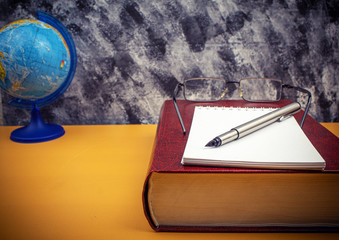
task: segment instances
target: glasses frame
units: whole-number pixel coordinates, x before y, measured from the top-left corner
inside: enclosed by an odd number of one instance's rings
[[[294,86],[287,84],[283,84],[281,80],[277,79],[267,78],[250,78],[242,79],[239,81],[227,81],[223,79],[215,78],[203,78],[206,79],[221,80],[225,82],[225,84],[230,83],[234,83],[239,85],[238,87],[240,87],[240,83],[241,81],[251,79],[268,79],[277,81],[281,82],[281,92],[280,97],[278,100],[268,101],[250,101],[243,98],[242,94],[240,94],[242,99],[248,102],[267,103],[277,102],[281,100],[282,92],[283,88],[293,89],[299,92],[300,92],[304,93],[308,95],[308,99],[300,125],[301,129],[302,128],[306,117],[309,110],[312,94],[307,90],[300,87]],[[178,83],[174,89],[172,97],[175,109],[180,123],[182,128],[183,134],[186,134],[186,130],[182,119],[180,111],[177,104],[176,97],[181,89],[183,89],[183,95],[185,99],[186,100],[192,102],[215,102],[219,101],[224,98],[224,95],[221,96],[220,99],[214,100],[198,101],[188,100],[185,95],[185,82],[190,80],[203,79],[201,78],[192,78],[184,80],[184,83]]]

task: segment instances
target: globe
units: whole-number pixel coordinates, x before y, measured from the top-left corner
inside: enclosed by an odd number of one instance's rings
[[[63,94],[70,84],[74,75],[76,66],[76,53],[73,39],[67,30],[58,20],[44,12],[38,11],[38,20],[32,19],[25,19],[12,22],[0,29],[0,88],[13,97],[8,104],[18,107],[31,109],[31,121],[29,125],[18,129],[12,132],[11,137],[12,141],[28,143],[48,141],[62,136],[65,132],[62,126],[55,124],[47,124],[42,121],[40,113],[40,107],[44,106],[54,101]]]

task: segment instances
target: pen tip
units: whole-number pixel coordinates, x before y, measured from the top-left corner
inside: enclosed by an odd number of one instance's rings
[[[205,145],[205,147],[213,147],[217,146],[217,141],[214,139],[212,140]]]

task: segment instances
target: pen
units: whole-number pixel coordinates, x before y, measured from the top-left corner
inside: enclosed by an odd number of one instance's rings
[[[258,130],[267,126],[272,123],[283,120],[298,112],[301,108],[300,104],[296,102],[288,105],[257,118],[254,119],[248,122],[233,128],[231,130],[216,137],[212,140],[207,143],[205,147],[218,147],[225,144],[243,137]]]

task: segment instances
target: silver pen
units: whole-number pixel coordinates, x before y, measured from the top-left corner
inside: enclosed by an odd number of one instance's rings
[[[225,144],[243,137],[258,130],[267,126],[272,123],[283,120],[298,112],[301,108],[300,104],[296,102],[293,103],[273,111],[260,117],[254,119],[248,122],[233,128],[229,131],[216,137],[212,140],[207,143],[205,147],[218,147]]]

